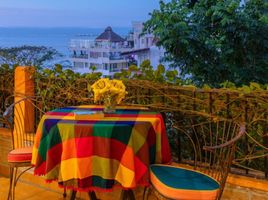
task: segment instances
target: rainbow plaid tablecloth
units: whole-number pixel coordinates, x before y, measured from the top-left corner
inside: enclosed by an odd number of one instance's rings
[[[119,185],[125,188],[133,188],[139,185],[149,185],[149,165],[153,163],[169,163],[171,159],[170,149],[162,117],[160,113],[140,109],[118,108],[114,114],[106,114],[102,117],[96,118],[79,120],[75,117],[76,113],[83,112],[101,111],[104,109],[100,106],[79,106],[77,107],[69,107],[57,109],[47,113],[42,118],[37,129],[33,152],[32,163],[35,167],[33,172],[37,175],[45,175],[47,182],[57,180],[60,186],[68,187],[77,190],[86,190],[98,189],[111,190],[115,185]]]

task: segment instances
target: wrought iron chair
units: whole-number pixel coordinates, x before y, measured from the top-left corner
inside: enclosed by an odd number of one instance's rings
[[[180,127],[176,126],[174,127],[177,133],[184,133],[192,144],[195,157],[191,159],[194,166],[193,168],[186,168],[177,166],[154,164],[150,166],[150,177],[151,185],[148,191],[147,187],[144,191],[144,198],[148,197],[153,188],[156,194],[169,199],[200,200],[220,199],[222,194],[234,155],[237,141],[245,134],[245,124],[239,124],[231,120],[218,120],[214,121],[212,120],[208,122],[202,122],[184,127]]]
[[[40,117],[43,113],[41,109],[37,105],[38,101],[31,97],[16,97],[17,101],[10,105],[5,111],[3,115],[5,122],[11,130],[12,144],[12,149],[8,155],[8,161],[10,168],[10,183],[8,195],[8,199],[15,200],[15,188],[18,181],[22,174],[28,170],[32,168],[31,162],[32,154],[32,146],[34,141],[35,131],[35,120],[38,113]],[[22,170],[18,175],[18,168],[22,168]]]
[[[44,113],[42,109],[42,101],[35,97],[15,96],[11,96],[6,99],[6,105],[9,104],[10,100],[14,98],[18,100],[11,104],[5,111],[3,115],[4,123],[8,125],[8,127],[11,131],[12,143],[12,151],[8,155],[8,161],[10,168],[10,183],[8,195],[8,199],[15,200],[15,188],[18,181],[22,174],[32,168],[31,162],[32,154],[32,148],[34,141],[36,127],[38,122]],[[66,188],[64,188],[63,198],[67,196],[66,192]],[[18,168],[24,168],[18,175]]]

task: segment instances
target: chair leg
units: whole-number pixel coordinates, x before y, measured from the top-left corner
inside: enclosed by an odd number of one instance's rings
[[[133,190],[129,189],[131,190],[123,190],[121,191],[120,200],[135,200],[135,196],[134,195]]]
[[[88,191],[89,199],[92,200],[98,200],[94,191],[90,191],[89,193]]]
[[[120,196],[120,200],[126,200],[127,199],[127,195],[125,191],[126,190],[122,190]]]
[[[148,195],[149,187],[144,187],[143,196],[143,198],[141,199],[145,200],[145,196],[146,198],[147,199],[148,199]]]
[[[14,168],[12,167],[10,167],[10,175],[9,173],[10,179],[10,183],[8,193],[7,200],[12,200],[12,196],[13,192],[12,190],[13,186],[14,172]]]
[[[66,191],[66,187],[64,187],[63,197],[66,198],[67,194]]]
[[[144,191],[144,193],[143,200],[148,200],[150,195],[151,195],[152,191],[152,186],[148,186],[150,187],[146,187]]]
[[[129,199],[131,200],[135,200],[135,198],[133,190],[129,190],[127,191]]]
[[[77,191],[72,190],[71,193],[70,200],[75,200],[76,195]]]
[[[8,196],[8,200],[15,200],[15,188],[20,177],[27,171],[32,168],[32,166],[24,170],[18,174],[18,167],[11,167],[10,165],[10,186]]]
[[[18,179],[18,178],[21,176],[17,177],[17,173],[18,169],[19,168],[15,167],[13,179],[12,192],[13,193],[12,196],[12,200],[15,200],[15,189]]]

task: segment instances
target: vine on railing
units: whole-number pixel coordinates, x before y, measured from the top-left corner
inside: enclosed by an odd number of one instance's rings
[[[0,117],[1,117],[5,109],[5,99],[9,96],[13,94],[14,88],[14,72],[13,68],[11,68],[7,65],[0,65]],[[0,127],[2,126],[0,123]]]
[[[152,70],[150,66],[143,64],[140,69],[134,66],[130,67],[128,71],[124,71],[116,74],[116,77],[122,79],[127,88],[128,93],[123,103],[127,105],[145,106],[166,113],[167,118],[166,122],[171,145],[173,148],[173,154],[182,162],[184,154],[178,150],[178,145],[185,143],[184,138],[178,139],[177,135],[171,128],[174,123],[183,126],[184,119],[189,118],[193,120],[198,120],[197,116],[201,116],[213,118],[231,118],[247,122],[247,135],[243,140],[239,142],[234,165],[245,169],[256,170],[264,172],[267,178],[268,170],[268,163],[267,159],[268,155],[268,118],[268,93],[266,85],[260,85],[256,83],[252,83],[248,86],[237,88],[231,83],[227,82],[223,84],[221,89],[212,89],[207,86],[202,88],[198,88],[192,85],[190,80],[183,80],[176,78],[177,74],[175,71],[165,71],[164,66],[159,66],[156,70]],[[60,107],[71,105],[93,104],[93,93],[89,90],[89,86],[96,80],[101,77],[101,73],[86,74],[82,75],[69,70],[62,70],[61,66],[57,66],[53,69],[45,69],[37,72],[35,77],[36,83],[36,94],[41,100],[45,111]]]

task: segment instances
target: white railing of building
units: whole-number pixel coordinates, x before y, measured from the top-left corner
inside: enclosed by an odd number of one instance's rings
[[[128,49],[131,47],[126,44],[124,43],[117,43],[105,41],[97,42],[93,40],[85,39],[72,39],[70,42],[70,48],[77,49]]]

